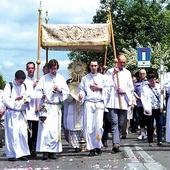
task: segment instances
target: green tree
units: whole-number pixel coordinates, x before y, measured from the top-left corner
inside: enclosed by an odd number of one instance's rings
[[[159,69],[161,59],[163,61],[165,66],[165,69],[167,72],[169,67],[170,69],[170,61],[169,63],[170,57],[170,47],[168,46],[161,46],[161,44],[157,43],[154,45],[153,45],[150,43],[149,42],[147,46],[151,49],[151,67],[149,68],[145,68],[148,73],[150,72],[157,73],[158,68]],[[131,70],[132,74],[134,74],[138,72],[140,68],[137,67],[137,49],[138,48],[142,47],[142,45],[136,40],[135,40],[137,44],[137,47],[136,49],[131,47],[127,49],[123,48],[123,52],[127,57],[127,68]]]
[[[2,75],[0,73],[0,89],[4,89],[5,85],[6,85],[6,82],[4,80]]]
[[[166,53],[168,51],[167,49],[170,45],[170,7],[169,9],[170,4],[168,0],[111,0],[110,5],[113,22],[114,35],[117,54],[125,51],[122,49],[126,49],[129,51],[136,49],[138,46],[136,40],[138,40],[145,48],[149,43],[152,48],[157,47],[157,42],[161,47],[162,53]],[[108,7],[107,0],[101,0],[101,5],[99,10],[97,10],[96,14],[93,18],[93,23],[106,23],[108,19]],[[107,67],[111,67],[113,63],[113,49],[109,44],[108,48],[107,61]],[[87,62],[89,58],[96,55],[95,53],[85,53],[81,52],[79,56],[80,59]],[[158,56],[154,55],[153,56],[151,69],[157,69],[154,64],[157,60]],[[129,65],[129,60],[126,66],[133,70],[138,67],[136,65]],[[102,64],[103,60],[102,58],[103,54],[98,54],[100,63]],[[73,60],[78,56],[74,56],[73,53],[69,55],[71,60]]]

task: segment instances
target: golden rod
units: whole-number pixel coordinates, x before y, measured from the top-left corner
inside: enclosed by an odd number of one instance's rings
[[[48,62],[48,47],[46,47],[46,65]],[[47,25],[49,20],[48,15],[48,11],[46,11],[46,16],[45,21],[46,19],[46,23]]]
[[[41,64],[40,55],[40,51],[41,39],[40,35],[41,37],[41,31],[42,17],[41,0],[40,2],[40,8],[38,9],[39,13],[38,24],[38,48],[37,61],[36,60],[37,66],[37,80],[39,80],[40,76],[40,62]]]
[[[108,15],[110,25],[111,35],[113,50],[114,56],[114,60],[115,66],[117,66],[118,60],[116,54],[116,49],[114,36],[113,27],[111,14],[111,10],[109,6],[108,10],[109,16]],[[118,95],[119,99],[119,106],[121,110],[122,108],[122,101],[121,94]],[[118,72],[117,71],[116,76],[118,88],[120,87],[120,84]]]
[[[105,74],[107,66],[106,67],[107,55],[107,46],[105,46],[105,50],[104,59],[103,72],[103,74]]]
[[[41,64],[40,55],[40,45],[41,41],[40,43],[41,39],[40,41],[41,36],[40,38],[41,34],[41,30],[42,16],[41,1],[40,2],[40,8],[38,9],[39,13],[38,24],[38,44],[37,59],[36,63],[37,65],[37,80],[39,80],[40,76],[40,62]],[[36,99],[35,104],[35,112],[38,112],[39,108],[38,102]]]

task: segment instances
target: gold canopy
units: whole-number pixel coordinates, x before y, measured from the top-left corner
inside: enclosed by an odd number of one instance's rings
[[[41,27],[41,47],[45,49],[47,46],[49,50],[59,50],[80,51],[78,50],[85,51],[89,51],[104,52],[106,48],[105,48],[110,42],[109,24],[65,24],[61,25],[57,24],[42,24]]]

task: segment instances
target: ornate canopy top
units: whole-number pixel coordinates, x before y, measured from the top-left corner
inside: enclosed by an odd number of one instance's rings
[[[69,24],[65,25],[65,24],[61,25],[55,24],[42,24],[41,27],[41,47],[45,48],[46,47],[51,50],[68,50],[75,51],[73,50],[80,51],[78,50],[85,51],[89,51],[104,52],[105,50],[105,46],[109,44],[110,42],[109,24]]]

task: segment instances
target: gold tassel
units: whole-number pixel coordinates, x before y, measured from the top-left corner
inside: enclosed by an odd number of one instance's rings
[[[21,112],[21,113],[23,117],[26,124],[27,128],[30,133],[32,133],[32,132],[29,127],[28,122],[24,115],[22,111]]]
[[[62,136],[58,135],[58,141],[61,142],[61,137]]]
[[[98,135],[100,134],[96,134],[96,138],[97,140],[101,140],[100,136]]]

